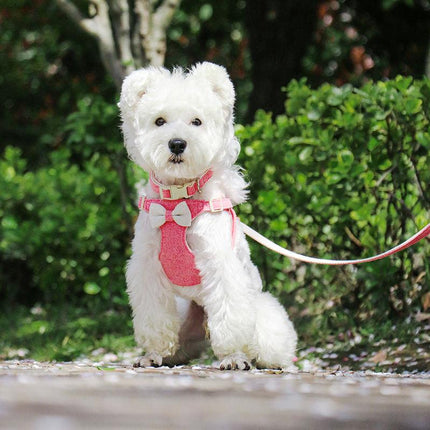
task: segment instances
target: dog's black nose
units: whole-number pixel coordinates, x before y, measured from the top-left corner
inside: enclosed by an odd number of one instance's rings
[[[187,143],[185,140],[178,138],[174,138],[169,141],[168,145],[171,152],[176,155],[182,154],[185,150]]]

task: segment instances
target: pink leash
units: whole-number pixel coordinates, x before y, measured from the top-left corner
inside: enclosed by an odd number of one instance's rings
[[[247,235],[259,243],[275,252],[287,257],[304,262],[308,263],[330,265],[344,265],[365,263],[370,262],[384,258],[401,251],[413,245],[419,241],[430,235],[430,223],[409,239],[393,248],[383,253],[368,258],[353,260],[339,260],[323,259],[305,256],[286,249],[276,244],[263,236],[245,224],[241,223],[243,229],[246,235]]]

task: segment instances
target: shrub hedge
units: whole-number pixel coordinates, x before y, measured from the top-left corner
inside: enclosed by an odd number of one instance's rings
[[[9,147],[0,163],[1,211],[1,232],[0,245],[1,265],[0,278],[2,299],[9,304],[16,302],[31,304],[35,302],[63,304],[70,302],[77,303],[86,293],[113,302],[123,286],[123,271],[127,233],[121,211],[116,172],[112,168],[109,158],[96,154],[80,168],[75,164],[70,164],[70,152],[66,150],[53,152],[50,157],[51,165],[29,173],[18,149]]]
[[[242,145],[241,164],[246,170],[250,183],[250,201],[240,209],[241,218],[276,242],[296,251],[319,257],[349,259],[370,256],[384,251],[405,240],[430,221],[429,185],[430,181],[429,158],[430,81],[414,81],[410,77],[399,77],[393,81],[370,83],[359,89],[347,85],[340,88],[326,84],[313,91],[304,80],[291,82],[286,89],[286,114],[274,118],[268,113],[260,111],[252,125],[236,127]],[[359,326],[370,317],[380,321],[409,315],[423,308],[422,301],[430,286],[429,254],[430,244],[427,240],[404,252],[384,260],[359,266],[331,267],[301,264],[278,256],[258,245],[252,245],[254,258],[261,269],[267,286],[283,298],[293,314],[306,318],[318,329],[338,330]]]
[[[430,84],[428,80],[414,81],[410,78],[400,77],[393,81],[370,83],[359,89],[348,85],[340,88],[326,84],[313,91],[304,81],[292,81],[286,89],[286,114],[273,118],[269,113],[259,112],[253,124],[237,127],[237,133],[242,143],[242,151],[239,162],[245,168],[250,184],[250,200],[238,209],[241,219],[278,243],[299,252],[327,258],[358,258],[381,252],[406,239],[429,221]],[[11,147],[6,149],[0,161],[0,297],[4,303],[22,302],[83,303],[90,306],[97,302],[105,306],[126,302],[123,271],[129,244],[128,219],[137,213],[124,181],[132,183],[140,174],[126,162],[118,129],[118,117],[114,108],[96,97],[85,99],[65,125],[64,145],[51,153],[49,164],[35,171],[29,171],[19,151]],[[301,264],[276,255],[258,245],[252,245],[253,257],[262,272],[266,287],[281,297],[296,321],[303,321],[312,334],[322,330],[339,331],[362,325],[366,320],[383,321],[406,317],[423,308],[422,302],[430,287],[429,240],[389,259],[361,266],[337,268]],[[122,167],[121,159],[128,166],[126,173]]]

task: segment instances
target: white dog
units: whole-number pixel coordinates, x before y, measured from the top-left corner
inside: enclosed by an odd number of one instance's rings
[[[143,367],[177,363],[198,355],[207,330],[214,353],[221,360],[220,369],[249,369],[252,362],[261,367],[291,369],[297,341],[296,333],[283,307],[268,293],[263,293],[261,280],[258,271],[251,261],[247,242],[232,207],[246,200],[246,184],[235,164],[240,148],[233,127],[234,88],[224,68],[210,63],[201,63],[186,72],[176,68],[172,73],[165,69],[151,67],[134,72],[124,80],[119,105],[121,112],[126,147],[131,158],[152,176],[139,205],[141,211],[135,227],[132,256],[127,267],[128,292],[133,311],[135,338],[146,354],[135,364]]]

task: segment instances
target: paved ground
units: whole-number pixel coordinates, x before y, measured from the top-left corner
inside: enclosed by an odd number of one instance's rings
[[[231,371],[222,372],[212,367],[189,367],[150,369],[136,369],[123,365],[110,365],[106,367],[89,363],[40,363],[29,361],[0,361],[0,429],[39,429],[43,430],[96,429],[295,429],[430,429],[430,373],[415,375],[376,374],[372,372],[320,372],[291,374],[253,370],[249,372]]]

